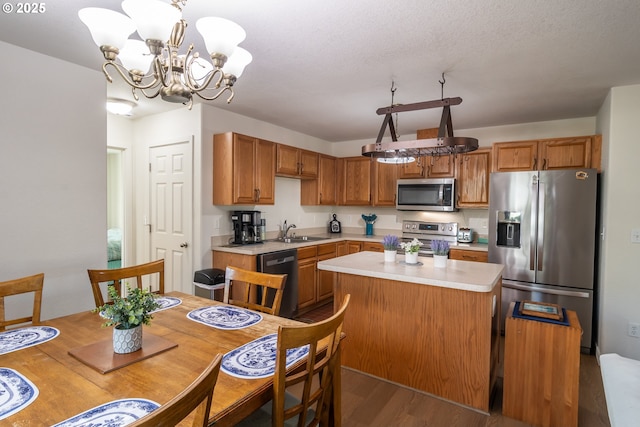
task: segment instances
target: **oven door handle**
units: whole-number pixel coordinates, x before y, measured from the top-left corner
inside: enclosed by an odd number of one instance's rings
[[[525,291],[546,293],[554,295],[574,297],[587,298],[590,296],[588,292],[576,291],[571,291],[545,288],[533,285],[523,285],[507,280],[502,280],[503,287],[508,288]]]

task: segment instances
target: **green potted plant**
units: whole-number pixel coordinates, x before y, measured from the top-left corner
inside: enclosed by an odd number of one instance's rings
[[[400,243],[400,247],[405,250],[405,262],[408,264],[418,264],[418,253],[423,243],[418,240],[417,238],[413,238],[413,241]]]
[[[113,340],[114,352],[119,353],[130,353],[139,350],[142,345],[142,324],[149,325],[152,318],[152,312],[160,307],[155,299],[155,295],[148,290],[137,288],[131,288],[127,285],[126,297],[122,297],[117,291],[114,286],[108,286],[108,294],[111,301],[101,306],[96,308],[92,311],[98,312],[106,319],[103,326],[114,326],[113,335]]]
[[[389,234],[384,236],[382,242],[384,250],[384,262],[395,262],[395,258],[397,251],[400,242],[398,237],[394,235]]]

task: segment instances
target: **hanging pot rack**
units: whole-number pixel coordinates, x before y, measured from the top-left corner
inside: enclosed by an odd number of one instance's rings
[[[367,144],[362,147],[362,155],[374,158],[407,158],[411,157],[418,158],[422,156],[434,156],[467,153],[478,149],[478,139],[466,137],[454,137],[450,106],[462,104],[462,98],[455,97],[409,104],[398,104],[380,108],[376,110],[376,114],[385,116],[375,144]],[[443,108],[437,138],[402,141],[397,141],[396,130],[392,118],[392,114],[401,112],[422,110],[432,108]],[[383,143],[382,140],[387,127],[391,134],[392,142]],[[443,80],[439,82],[444,86],[444,73]]]

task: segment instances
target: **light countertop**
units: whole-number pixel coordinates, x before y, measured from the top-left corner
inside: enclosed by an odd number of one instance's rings
[[[446,268],[436,268],[433,264],[433,258],[427,257],[418,257],[420,265],[405,265],[403,255],[396,255],[396,262],[384,262],[384,254],[375,252],[361,252],[318,262],[317,267],[321,270],[392,280],[478,292],[490,292],[500,280],[504,265],[499,264],[454,260],[448,259]]]
[[[335,243],[347,240],[354,241],[370,242],[381,243],[384,236],[380,235],[366,236],[362,234],[352,233],[331,234],[327,233],[321,234],[308,235],[311,237],[324,237],[324,240],[317,240],[302,242],[288,243],[272,240],[257,244],[239,245],[212,245],[211,249],[217,251],[241,254],[244,255],[258,255],[266,253],[290,249],[295,249],[304,247],[329,243]],[[453,243],[450,248],[479,251],[487,251],[488,245],[484,244],[470,243]]]

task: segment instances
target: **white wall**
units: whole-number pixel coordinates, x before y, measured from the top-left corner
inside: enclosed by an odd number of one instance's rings
[[[640,254],[640,244],[631,243],[630,237],[632,229],[640,229],[640,195],[638,159],[640,159],[640,145],[638,141],[640,133],[640,85],[613,88],[598,115],[598,129],[603,135],[603,161],[606,168],[602,175],[603,212],[602,223],[604,234],[601,251],[600,290],[599,349],[600,353],[616,352],[624,356],[640,360],[640,339],[627,336],[628,322],[640,323],[640,288],[638,278],[635,274]]]
[[[2,131],[0,163],[0,224],[2,243],[0,247],[0,282],[41,272],[45,273],[42,317],[46,319],[91,308],[94,304],[86,269],[106,267],[106,114],[104,106],[105,81],[101,73],[0,42],[0,56],[10,59],[12,65],[3,67],[1,84],[3,95],[0,99],[0,127]],[[6,304],[7,316],[29,312],[33,299],[17,297]]]

